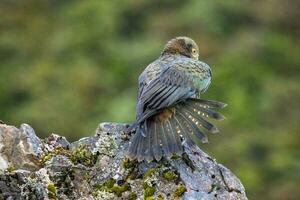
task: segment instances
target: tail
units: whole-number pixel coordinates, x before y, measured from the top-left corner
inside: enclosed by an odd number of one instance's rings
[[[135,126],[136,132],[131,141],[127,154],[130,159],[137,159],[139,162],[145,160],[149,162],[154,159],[158,161],[164,156],[172,156],[173,154],[180,155],[183,153],[182,141],[184,141],[190,146],[201,143],[207,143],[208,141],[207,137],[203,130],[204,129],[212,133],[217,133],[219,129],[205,119],[212,118],[218,120],[223,120],[224,116],[213,110],[215,108],[223,108],[227,105],[221,102],[199,99],[189,99],[184,102],[179,103],[172,107],[164,109],[159,113],[147,119],[141,124]]]

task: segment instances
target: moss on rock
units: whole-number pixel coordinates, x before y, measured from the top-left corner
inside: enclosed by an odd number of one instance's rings
[[[16,170],[17,169],[13,166],[11,165],[7,167],[6,171],[8,172],[12,172]]]
[[[148,178],[149,177],[153,176],[156,171],[156,168],[150,168],[144,175],[144,179]]]
[[[184,193],[186,190],[186,188],[181,182],[177,187],[174,193],[173,194],[174,197],[181,197]]]
[[[111,178],[107,180],[102,184],[99,184],[95,185],[95,189],[96,188],[99,190],[103,190],[112,188],[116,182],[115,179]]]
[[[115,179],[111,178],[102,184],[99,184],[95,186],[96,189],[101,191],[105,191],[110,193],[114,193],[114,194],[119,197],[123,194],[122,193],[130,189],[130,187],[129,183],[125,182],[125,183],[121,185],[117,185],[114,183],[116,183]]]
[[[175,154],[171,156],[171,159],[174,160],[178,160],[182,157],[176,154]]]
[[[133,192],[129,194],[128,199],[129,200],[136,200],[137,198],[137,194]]]
[[[96,163],[98,156],[93,154],[85,145],[81,145],[73,151],[70,158],[74,164],[78,164],[78,163],[82,164],[86,166],[92,166]]]
[[[56,147],[54,150],[43,155],[40,161],[43,165],[44,164],[48,161],[52,159],[52,157],[56,156],[57,155],[62,155],[68,157],[66,158],[70,158],[70,157],[72,154],[70,150],[65,149],[61,147]]]
[[[150,186],[146,183],[145,182],[143,186],[144,190],[144,199],[148,199],[146,198],[151,197],[153,196],[155,192],[155,188],[151,186]]]
[[[131,159],[125,158],[123,161],[122,165],[124,169],[131,171],[136,167],[137,163],[135,160],[131,160],[133,161],[129,160]]]
[[[116,185],[111,188],[112,193],[116,194],[119,198],[122,194],[122,193],[130,189],[130,185],[128,183],[124,183],[124,184],[120,186]]]
[[[178,177],[176,173],[170,170],[163,172],[163,174],[162,175],[165,180],[170,181],[176,180]]]
[[[48,191],[48,197],[51,199],[56,199],[56,195],[57,191],[55,185],[52,183],[50,183],[50,185],[49,183],[47,187]]]

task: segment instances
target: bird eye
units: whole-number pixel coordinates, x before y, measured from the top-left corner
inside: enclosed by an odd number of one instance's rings
[[[192,51],[193,54],[196,54],[196,49],[193,48]]]

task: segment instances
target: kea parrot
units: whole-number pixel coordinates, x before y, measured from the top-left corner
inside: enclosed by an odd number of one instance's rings
[[[161,160],[163,156],[181,155],[184,151],[183,142],[191,146],[208,142],[205,132],[209,132],[214,133],[218,132],[218,128],[206,119],[209,118],[221,120],[225,117],[212,109],[218,108],[224,108],[226,104],[218,101],[206,100],[200,98],[200,94],[204,93],[208,88],[211,82],[212,76],[210,65],[198,60],[199,54],[199,49],[197,45],[191,38],[185,37],[177,37],[167,42],[158,59],[148,65],[139,77],[139,87],[136,111],[136,121],[126,130],[135,134],[131,137],[127,155],[131,159],[137,159],[139,162],[145,160],[149,162],[153,160]]]

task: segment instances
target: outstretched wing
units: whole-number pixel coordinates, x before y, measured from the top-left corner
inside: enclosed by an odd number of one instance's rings
[[[161,73],[154,79],[149,82],[149,84],[143,84],[139,96],[139,103],[138,101],[140,112],[139,110],[140,115],[138,117],[137,121],[140,122],[155,114],[162,109],[173,105],[188,98],[195,96],[195,94],[203,92],[207,89],[210,83],[211,77],[211,71],[209,66],[203,62],[183,57],[179,57],[166,65],[161,67]]]

